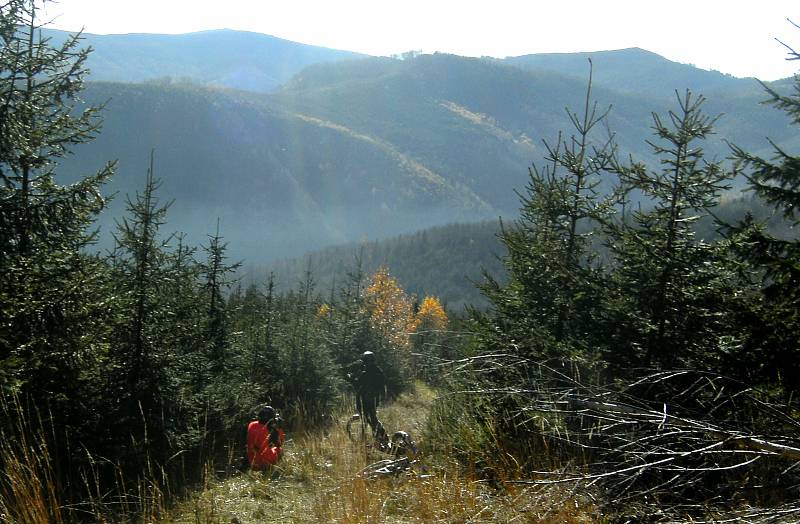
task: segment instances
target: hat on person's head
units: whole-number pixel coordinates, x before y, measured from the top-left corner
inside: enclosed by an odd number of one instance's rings
[[[274,418],[276,414],[276,410],[269,405],[264,405],[259,408],[257,417],[260,423],[265,423]]]

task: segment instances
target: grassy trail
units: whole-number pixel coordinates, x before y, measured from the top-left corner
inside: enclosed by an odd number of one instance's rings
[[[195,524],[283,522],[310,523],[376,523],[559,522],[594,522],[583,506],[576,504],[574,494],[551,489],[546,491],[525,488],[496,490],[479,481],[469,478],[452,458],[421,454],[418,458],[425,468],[395,477],[372,480],[361,478],[358,473],[366,466],[387,456],[350,442],[342,422],[324,432],[289,435],[282,463],[272,475],[258,472],[249,472],[211,483],[194,497],[174,510],[167,521],[178,523]],[[424,442],[420,442],[426,418],[434,400],[434,392],[421,384],[414,390],[379,410],[379,416],[390,434],[401,429],[410,433],[424,449]],[[343,421],[348,417],[344,413],[338,420]]]

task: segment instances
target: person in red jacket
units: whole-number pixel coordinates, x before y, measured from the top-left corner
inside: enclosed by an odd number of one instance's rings
[[[276,464],[282,452],[282,446],[285,438],[285,434],[282,428],[282,420],[276,410],[270,406],[266,405],[259,409],[257,419],[249,423],[247,435],[247,454],[250,465],[253,470],[263,470]]]

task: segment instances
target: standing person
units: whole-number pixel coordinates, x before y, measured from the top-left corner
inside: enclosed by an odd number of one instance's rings
[[[247,434],[247,454],[250,465],[253,470],[263,470],[275,465],[282,452],[282,446],[285,436],[282,426],[283,421],[275,409],[268,405],[264,405],[259,410],[256,420],[249,423]]]
[[[362,355],[360,360],[353,363],[353,371],[347,376],[351,379],[356,395],[356,404],[357,412],[365,418],[375,436],[380,438],[384,428],[377,418],[377,406],[385,394],[385,386],[386,380],[383,372],[376,362],[375,353],[366,350]]]

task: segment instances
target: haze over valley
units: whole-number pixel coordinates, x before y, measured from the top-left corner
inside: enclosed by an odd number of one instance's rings
[[[542,140],[553,141],[568,124],[566,109],[576,110],[584,101],[591,57],[594,69],[593,95],[601,110],[613,105],[608,121],[623,154],[649,160],[650,151],[645,141],[652,124],[651,111],[666,112],[674,106],[675,92],[690,89],[709,98],[704,110],[711,114],[723,113],[705,149],[720,158],[730,155],[725,139],[758,152],[767,149],[766,136],[783,145],[796,145],[782,113],[758,103],[764,98],[762,87],[753,79],[741,79],[672,62],[641,49],[578,54],[534,55],[498,60],[439,54],[384,58],[314,47],[252,33],[225,30],[183,35],[85,35],[85,42],[94,48],[88,63],[91,73],[83,99],[90,104],[105,103],[104,126],[98,138],[62,161],[62,173],[80,176],[88,166],[99,166],[108,159],[118,159],[117,171],[108,189],[116,195],[99,223],[103,232],[112,230],[128,196],[142,187],[151,149],[155,149],[155,175],[161,179],[160,200],[173,202],[165,229],[186,232],[190,241],[202,242],[220,220],[220,232],[228,242],[231,256],[257,265],[333,244],[377,239],[439,225],[515,216],[529,166],[542,160],[545,150]],[[48,30],[55,41],[64,33]]]

